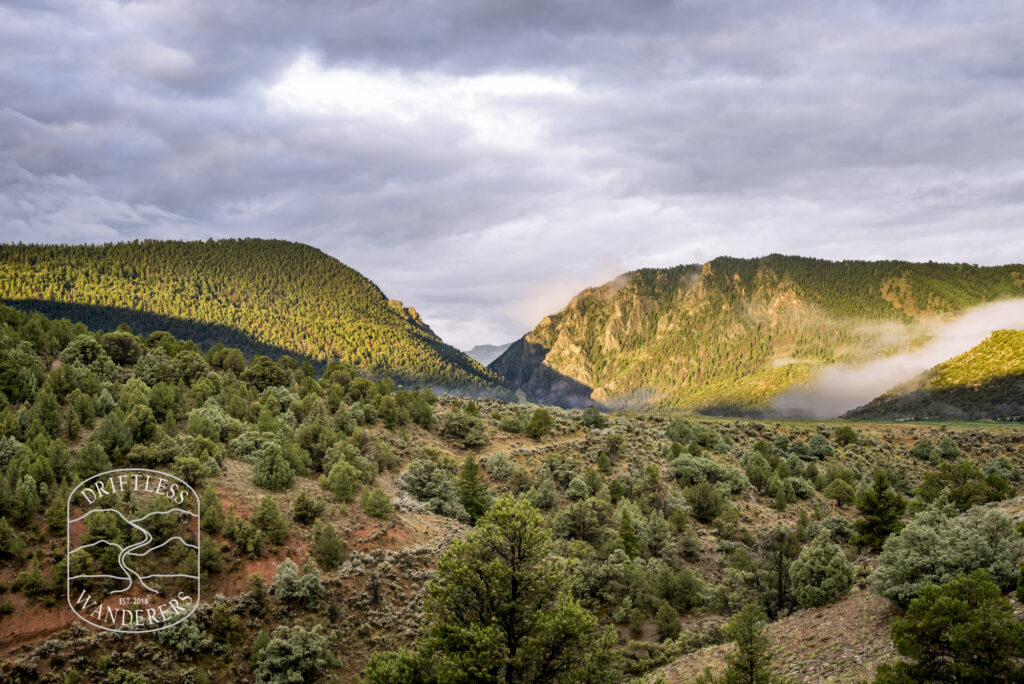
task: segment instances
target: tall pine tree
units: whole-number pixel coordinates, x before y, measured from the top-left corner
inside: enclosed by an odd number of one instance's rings
[[[463,541],[455,540],[438,563],[435,578],[428,586],[428,595],[424,602],[425,632],[412,649],[373,654],[364,674],[374,684],[406,682],[479,681],[529,682],[546,681],[614,681],[620,676],[614,630],[599,631],[596,617],[573,598],[569,564],[552,554],[553,539],[539,512],[524,499],[501,497]]]
[[[470,454],[466,456],[462,466],[458,482],[461,502],[474,524],[487,510],[489,505],[488,488],[479,478],[479,466],[474,456]]]
[[[858,532],[856,542],[879,550],[886,538],[900,528],[900,520],[906,507],[905,498],[891,486],[887,472],[879,469],[874,475],[871,486],[862,491],[855,502],[862,516],[854,523]]]

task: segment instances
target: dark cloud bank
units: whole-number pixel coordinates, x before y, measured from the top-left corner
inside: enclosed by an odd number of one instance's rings
[[[1024,6],[1000,2],[510,2],[74,2],[36,1],[0,3],[0,232],[4,240],[86,242],[152,237],[274,236],[312,243],[372,277],[387,293],[416,306],[436,330],[458,346],[507,341],[565,303],[573,292],[632,268],[781,252],[836,258],[905,258],[997,263],[1024,260]]]

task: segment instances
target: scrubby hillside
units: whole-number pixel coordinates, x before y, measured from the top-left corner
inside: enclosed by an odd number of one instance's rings
[[[976,347],[933,368],[914,380],[898,387],[847,414],[849,418],[897,420],[974,420],[995,419],[1024,420],[1024,330],[1002,330],[996,332]]]
[[[845,261],[839,262],[775,255],[757,259],[719,258],[705,264],[633,271],[603,286],[582,291],[564,310],[546,318],[489,366],[538,400],[570,406],[599,402],[613,407],[653,405],[715,412],[757,409],[794,384],[805,381],[823,364],[854,363],[913,347],[924,339],[923,321],[955,313],[975,304],[1024,294],[1024,266],[979,267],[962,264]]]
[[[892,603],[868,591],[858,590],[831,605],[813,608],[778,621],[766,629],[773,652],[774,671],[797,682],[819,683],[830,682],[862,682],[871,680],[879,664],[891,661],[897,657],[890,635],[889,623],[900,612]],[[725,669],[725,657],[736,648],[730,643],[706,647],[686,655],[671,664],[660,669],[647,678],[648,682],[662,681],[666,684],[683,684],[692,682],[707,669],[718,675]]]
[[[164,329],[179,337],[194,340],[206,348],[217,342],[251,353],[300,356],[323,363],[335,360],[347,361],[372,374],[385,375],[412,382],[446,386],[499,387],[502,381],[475,361],[440,340],[414,310],[388,298],[367,278],[321,251],[305,245],[275,240],[246,239],[197,242],[153,241],[81,246],[0,245],[0,299],[16,307],[83,322],[92,328],[111,330],[126,322],[140,334]]]
[[[476,402],[395,388],[390,380],[371,381],[346,364],[332,363],[316,378],[310,368],[258,356],[246,362],[238,350],[217,347],[202,355],[195,344],[163,334],[93,333],[81,325],[0,307],[0,679],[13,682],[214,681],[284,682],[296,672],[305,680],[445,681],[483,671],[525,683],[547,668],[587,667],[593,680],[615,682],[646,675],[695,650],[726,641],[722,624],[743,606],[756,606],[780,625],[811,605],[832,604],[887,563],[877,552],[882,540],[924,507],[950,538],[964,538],[961,512],[1014,496],[1021,486],[1024,434],[1009,427],[946,430],[937,426],[713,420],[647,415],[613,415],[483,399]],[[183,625],[152,635],[97,634],[79,622],[65,605],[65,501],[74,482],[116,466],[167,470],[194,484],[202,497],[202,605]],[[1016,539],[996,521],[989,533],[968,535],[982,545],[942,551],[943,571],[986,558],[984,543],[1000,543],[1001,559]],[[821,645],[795,640],[786,658],[812,662]],[[876,590],[905,592],[899,575]],[[509,606],[530,608],[510,622]],[[516,554],[494,554],[513,540]]]

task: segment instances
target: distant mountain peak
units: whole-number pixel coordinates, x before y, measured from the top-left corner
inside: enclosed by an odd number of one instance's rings
[[[504,344],[494,345],[490,345],[486,344],[476,345],[472,348],[464,351],[466,355],[475,360],[484,366],[487,366],[502,354],[513,343],[509,342]]]

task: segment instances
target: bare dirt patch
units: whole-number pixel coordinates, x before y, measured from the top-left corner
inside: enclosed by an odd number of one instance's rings
[[[889,622],[899,611],[887,600],[863,590],[859,590],[830,606],[808,609],[768,626],[768,632],[774,649],[773,670],[801,682],[847,682],[871,680],[879,664],[897,658],[890,636]],[[705,648],[687,655],[648,676],[644,681],[653,682],[660,676],[670,683],[692,681],[707,668],[719,675],[725,668],[725,656],[734,648],[731,643]]]
[[[10,614],[0,617],[0,653],[7,654],[22,645],[34,642],[66,628],[77,620],[63,598],[52,607],[46,607],[20,593],[9,594],[13,609]]]

